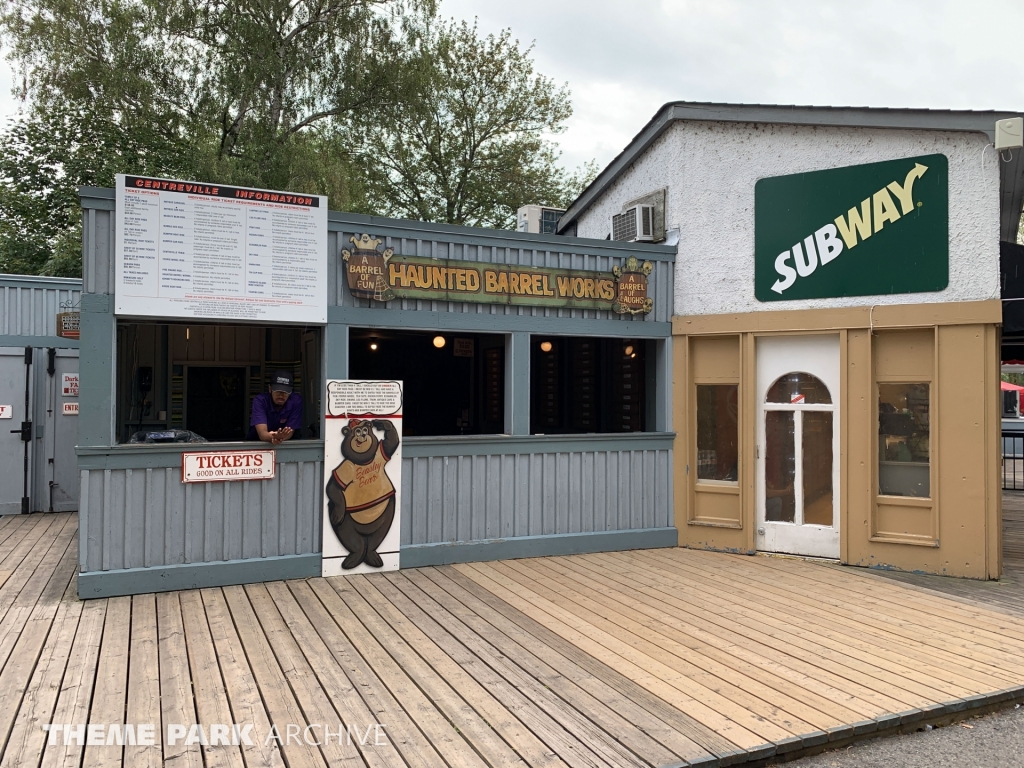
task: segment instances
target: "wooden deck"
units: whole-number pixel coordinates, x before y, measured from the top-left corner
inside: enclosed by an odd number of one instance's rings
[[[80,602],[76,597],[76,515],[52,514],[0,518],[0,768],[28,766],[371,766],[480,766],[609,767],[729,764],[839,744],[856,736],[916,725],[1024,696],[1024,619],[890,581],[805,562],[670,549],[451,566],[369,576],[272,583]],[[42,730],[46,724],[155,724],[158,746],[83,746]],[[172,726],[250,724],[249,744],[204,746],[161,739]]]
[[[967,603],[983,605],[1019,616],[1024,616],[1024,492],[1003,491],[1003,575],[999,581],[980,581],[909,573],[876,571],[868,573],[918,588],[938,592]]]

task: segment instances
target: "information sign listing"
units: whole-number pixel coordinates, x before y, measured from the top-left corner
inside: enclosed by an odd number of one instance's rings
[[[118,315],[224,319],[326,324],[327,286],[327,197],[141,177],[118,175],[116,214],[116,272],[115,311]]]

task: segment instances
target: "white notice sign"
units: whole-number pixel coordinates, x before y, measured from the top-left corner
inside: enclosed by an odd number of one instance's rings
[[[258,450],[254,451],[210,451],[182,454],[182,483],[263,479],[272,479],[275,475],[275,452],[271,450]]]
[[[10,405],[0,405],[0,419],[13,419],[13,407]]]
[[[67,415],[76,416],[79,414],[79,402],[66,402],[62,404],[63,408],[63,415]]]
[[[327,197],[131,176],[117,175],[115,262],[116,266],[115,311],[116,315],[255,320],[321,324],[326,323],[327,287]]]
[[[79,378],[78,373],[65,373],[62,377],[62,397],[79,397]]]

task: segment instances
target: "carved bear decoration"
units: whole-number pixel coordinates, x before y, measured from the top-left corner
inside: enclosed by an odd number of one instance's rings
[[[349,570],[363,563],[379,569],[384,563],[377,550],[389,531],[395,516],[395,489],[386,471],[386,465],[399,446],[400,439],[393,423],[389,420],[369,420],[353,419],[342,430],[342,462],[332,471],[326,490],[330,522],[339,540],[349,553],[342,563],[342,569]],[[382,432],[383,438],[378,440],[374,430]]]

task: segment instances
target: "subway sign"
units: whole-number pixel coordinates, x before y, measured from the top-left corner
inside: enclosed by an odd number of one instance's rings
[[[948,161],[945,155],[936,154],[897,160],[762,179],[755,184],[755,296],[761,302],[941,291],[947,287],[949,278],[948,233]]]

